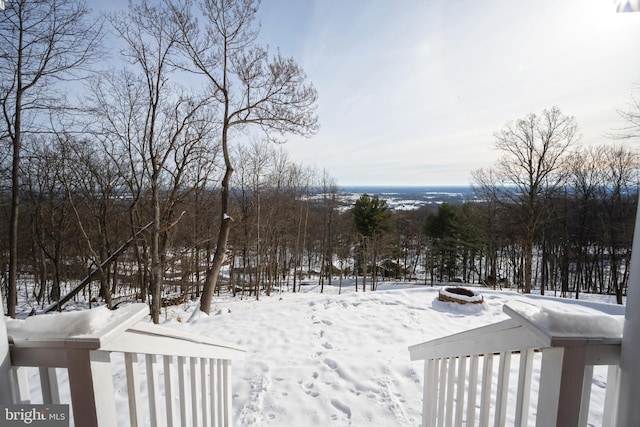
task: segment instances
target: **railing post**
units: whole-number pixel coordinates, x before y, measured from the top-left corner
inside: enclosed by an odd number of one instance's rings
[[[579,422],[586,362],[586,347],[578,346],[576,347],[550,347],[542,350],[542,359],[536,422],[536,427],[559,426],[577,426]],[[559,401],[562,395],[562,402]]]
[[[68,350],[67,355],[69,383],[75,425],[85,427],[105,427],[118,425],[116,411],[109,352],[81,349],[83,350]]]
[[[12,385],[11,376],[11,365],[7,332],[6,328],[4,311],[3,298],[1,291],[0,292],[0,385],[0,404],[13,404]]]
[[[617,423],[618,427],[635,426],[640,425],[640,407],[636,400],[640,394],[640,367],[637,360],[640,349],[640,204],[638,202],[631,254],[629,279],[628,280],[625,318],[621,348],[620,370],[621,369],[619,400],[618,404]]]

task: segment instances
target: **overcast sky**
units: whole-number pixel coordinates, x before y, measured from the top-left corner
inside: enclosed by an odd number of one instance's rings
[[[622,125],[616,110],[626,108],[634,91],[640,98],[640,13],[615,14],[613,0],[263,0],[259,12],[262,42],[299,61],[319,92],[320,133],[309,139],[290,137],[286,146],[292,161],[324,169],[341,185],[415,185],[470,184],[472,170],[491,166],[500,153],[493,149],[493,135],[509,121],[556,105],[566,114],[576,116],[584,144],[611,143],[606,135]]]

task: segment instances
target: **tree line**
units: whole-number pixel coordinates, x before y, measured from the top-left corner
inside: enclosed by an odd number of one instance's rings
[[[339,190],[334,180],[324,173],[292,163],[282,148],[263,142],[238,146],[233,153],[238,165],[231,188],[231,208],[226,211],[232,223],[223,277],[216,290],[253,298],[284,288],[294,292],[306,284],[339,285],[345,277],[359,277],[358,290],[375,290],[378,280],[392,279],[428,282],[462,281],[496,287],[524,287],[524,234],[516,203],[490,199],[481,186],[475,190],[486,199],[459,205],[426,206],[412,211],[392,211],[379,196],[362,195],[352,206],[339,204]],[[142,225],[131,226],[132,212],[148,220],[151,214],[151,195],[145,192],[133,197],[115,165],[82,140],[62,139],[26,156],[23,196],[19,271],[36,285],[20,287],[21,296],[38,308],[55,301],[133,236]],[[565,293],[595,292],[622,295],[627,283],[636,201],[635,154],[621,145],[584,148],[573,152],[566,163],[565,184],[542,198],[544,216],[534,237],[533,287]],[[210,220],[221,213],[217,184],[213,181],[190,189],[173,202],[175,220],[163,230],[162,295],[170,303],[172,297],[200,298],[203,281],[215,247],[215,224]],[[129,249],[97,275],[92,296],[90,286],[84,290],[86,299],[100,299],[112,307],[122,300],[149,300],[149,237],[148,229],[139,234]],[[163,188],[161,200],[170,201],[171,192]],[[9,193],[4,193],[3,206],[9,206]],[[2,262],[6,264],[6,245]]]
[[[620,142],[595,146],[582,146],[577,139],[577,121],[554,107],[539,114],[532,113],[523,118],[508,123],[495,136],[495,147],[503,154],[492,167],[474,171],[473,176],[478,194],[485,201],[474,209],[445,207],[424,224],[435,245],[431,258],[435,257],[440,279],[462,257],[462,275],[465,280],[476,273],[479,280],[493,286],[501,283],[514,285],[526,292],[538,287],[542,294],[547,289],[559,290],[563,296],[572,291],[577,298],[581,292],[613,293],[620,304],[627,285],[632,240],[638,195],[638,157],[634,150]]]

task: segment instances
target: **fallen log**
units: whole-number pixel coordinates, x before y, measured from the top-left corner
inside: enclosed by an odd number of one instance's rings
[[[88,276],[86,277],[66,295],[59,300],[45,307],[42,313],[47,313],[54,310],[61,310],[62,306],[69,301],[87,285],[94,280],[95,277],[102,269],[107,267],[122,254],[133,241],[143,232],[153,224],[151,222],[141,229],[132,237],[120,247],[96,268],[90,272]]]

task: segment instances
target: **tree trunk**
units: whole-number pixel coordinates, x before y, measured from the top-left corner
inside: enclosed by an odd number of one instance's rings
[[[523,287],[524,293],[531,293],[532,287],[532,275],[533,253],[533,239],[527,238],[524,249],[525,253],[524,254],[524,285]]]
[[[228,214],[229,202],[229,187],[231,178],[233,171],[229,155],[227,141],[228,124],[226,120],[222,132],[222,147],[226,170],[221,185],[221,201],[220,226],[212,265],[207,271],[205,282],[202,293],[200,305],[200,311],[209,314],[211,307],[212,297],[217,285],[218,277],[223,265],[232,220]],[[257,283],[256,294],[259,294],[259,285]]]
[[[22,96],[21,55],[19,53],[17,71],[17,85],[15,114],[12,161],[12,192],[10,220],[9,253],[9,266],[7,302],[7,314],[14,319],[16,315],[17,296],[18,233],[19,223],[20,187],[20,164],[21,142],[21,126]],[[22,45],[17,51],[22,53]]]
[[[298,224],[296,238],[293,258],[294,262],[293,287],[293,292],[296,292],[297,279],[298,273],[298,266],[302,257],[300,255],[300,241],[302,221],[302,213],[303,207],[301,204],[300,209],[300,213],[298,217]]]
[[[362,286],[363,292],[366,292],[366,279],[368,267],[368,258],[367,256],[368,246],[366,243],[366,237],[364,237],[363,240],[363,279]]]
[[[157,172],[152,178],[152,199],[153,219],[151,245],[151,256],[150,285],[151,295],[150,308],[152,321],[157,324],[160,320],[162,281],[162,270],[160,256],[160,208]],[[154,169],[157,167],[154,164]]]

